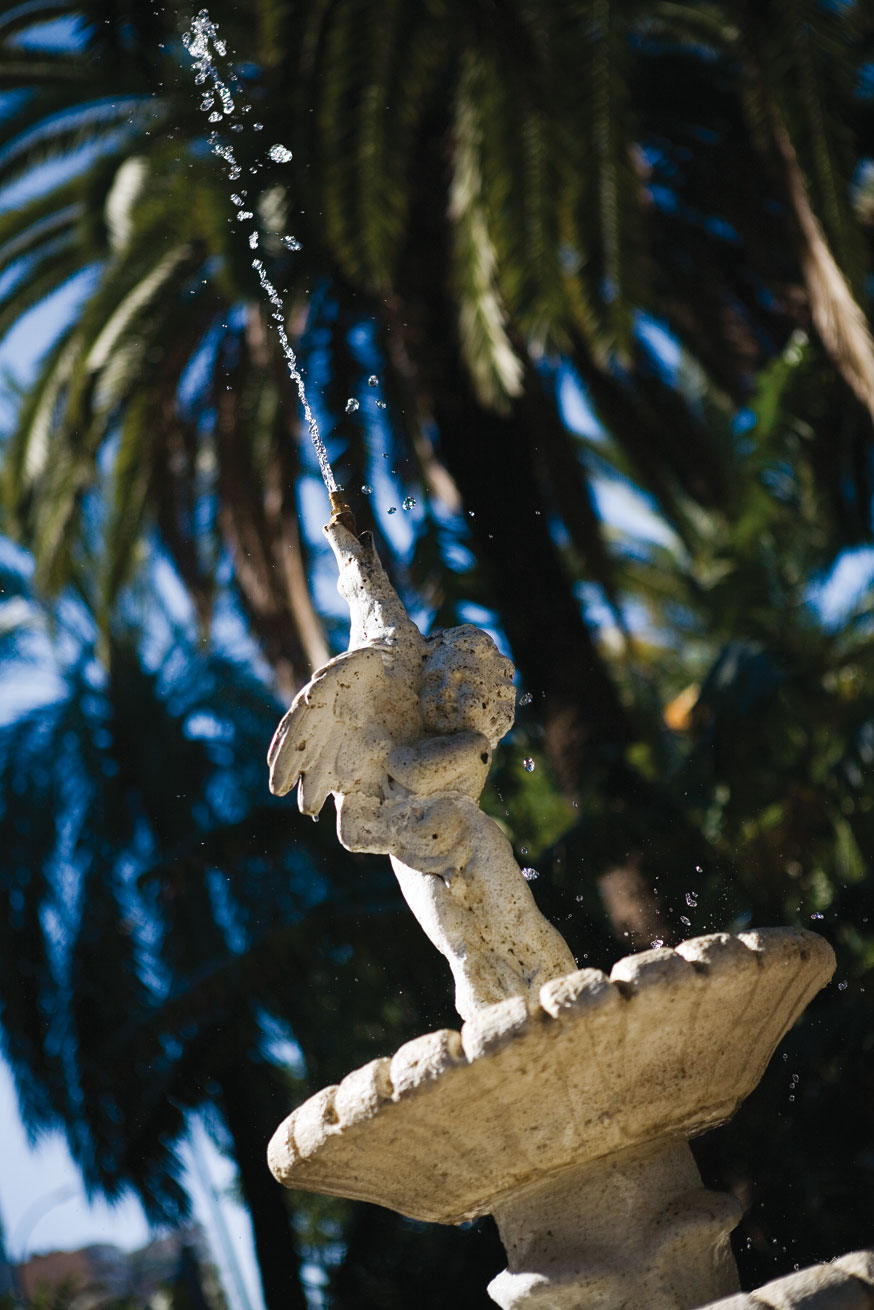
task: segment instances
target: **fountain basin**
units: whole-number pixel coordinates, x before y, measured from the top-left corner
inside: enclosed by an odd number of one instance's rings
[[[460,1030],[429,1033],[406,1044],[390,1059],[377,1059],[311,1098],[282,1123],[270,1143],[268,1158],[275,1177],[286,1186],[379,1203],[415,1219],[456,1224],[499,1209],[513,1194],[567,1168],[664,1139],[684,1140],[726,1121],[757,1084],[779,1040],[834,970],[834,952],[821,936],[799,929],[780,928],[695,938],[676,947],[647,951],[619,961],[609,976],[587,968],[545,984],[537,1007],[516,996],[483,1010]]]

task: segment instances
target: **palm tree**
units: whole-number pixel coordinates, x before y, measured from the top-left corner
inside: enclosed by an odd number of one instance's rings
[[[162,634],[150,625],[153,667],[147,670],[128,639],[112,639],[106,664],[94,656],[94,627],[81,603],[66,599],[57,657],[41,660],[55,675],[50,697],[0,729],[0,840],[3,850],[0,988],[3,1049],[14,1070],[23,1116],[31,1132],[61,1126],[87,1185],[111,1198],[132,1187],[154,1223],[178,1222],[188,1211],[178,1147],[195,1110],[210,1115],[239,1168],[241,1192],[251,1214],[266,1303],[270,1307],[305,1306],[294,1217],[264,1163],[266,1141],[294,1101],[345,1071],[345,1059],[365,1060],[417,1030],[422,1020],[412,1007],[374,993],[385,986],[369,921],[379,905],[387,924],[400,915],[385,872],[360,859],[335,873],[324,854],[334,841],[326,826],[304,842],[264,786],[263,756],[278,709],[262,683],[239,662],[193,649],[177,632],[165,660],[155,660]],[[33,685],[38,631],[5,662],[8,686]],[[406,962],[402,930],[396,983],[415,996],[422,985],[434,987],[429,963]],[[349,1027],[341,1058],[329,1018],[342,998]],[[293,1071],[270,1054],[280,1036],[298,1052]],[[28,587],[12,567],[7,578],[22,600]]]
[[[533,697],[487,799],[543,873],[537,894],[588,963],[610,965],[618,937],[630,949],[716,927],[828,915],[851,987],[870,986],[870,664],[864,602],[846,634],[829,634],[809,613],[809,585],[846,546],[871,540],[871,352],[863,320],[868,235],[856,164],[873,153],[871,100],[863,94],[872,30],[863,6],[633,4],[342,0],[338,4],[213,6],[235,68],[234,94],[264,129],[229,133],[264,264],[286,295],[288,328],[306,370],[342,484],[376,486],[382,509],[415,496],[416,512],[374,521],[383,552],[403,591],[440,624],[480,606],[504,634]],[[187,587],[204,631],[230,566],[232,590],[285,692],[339,637],[312,598],[318,551],[300,512],[313,468],[296,419],[295,397],[197,106],[175,19],[97,1],[10,10],[1,24],[6,80],[28,92],[9,106],[0,185],[87,146],[77,166],[2,220],[0,258],[11,282],[0,327],[84,268],[94,280],[79,314],[50,351],[5,447],[6,529],[35,549],[38,585],[54,596],[96,574],[105,668],[137,689],[124,703],[152,705],[156,689],[120,642],[129,588],[159,542]],[[186,832],[190,794],[153,839],[142,894],[152,891],[172,994],[146,995],[126,944],[134,1042],[185,1036],[154,1089],[165,1097],[222,1029],[257,1063],[264,1054],[248,995],[290,1024],[315,1087],[387,1048],[385,1035],[440,1021],[436,1006],[416,1015],[426,961],[397,923],[404,990],[378,1003],[354,861],[332,863],[331,879],[350,876],[329,908],[283,902],[290,880],[252,852],[248,809],[234,826],[210,809]],[[872,1126],[863,1093],[841,1100],[843,1074],[859,1089],[870,1020],[854,990],[830,997],[787,1051],[815,1045],[820,1073],[792,1112],[807,1144],[792,1183],[811,1201],[802,1241],[812,1256],[863,1244]],[[49,1090],[60,1082],[40,1033],[55,981],[40,907],[52,896],[53,835],[34,823],[14,847],[29,881],[11,901],[32,980],[9,1023],[36,1123],[79,1112]],[[776,1191],[786,1094],[777,1065],[743,1125],[753,1147],[713,1150],[710,1176],[749,1178],[755,1153],[774,1162],[747,1232],[749,1281],[778,1272],[769,1253],[795,1236]],[[336,1304],[383,1307],[409,1287],[378,1255],[392,1246],[378,1213],[357,1211],[338,1220],[348,1253],[333,1281]],[[254,951],[219,963],[224,924],[204,907],[205,870],[239,868],[232,919],[256,940],[258,921],[283,924],[269,968]],[[660,523],[660,544],[629,543],[601,512],[604,488],[640,488]],[[287,1000],[281,980],[291,954],[319,994],[344,996],[329,1019]],[[558,396],[575,376],[601,424],[595,436],[570,432]],[[60,50],[20,34],[59,12],[79,16]],[[129,790],[144,793],[151,766],[135,752],[140,730],[123,732]],[[113,1102],[104,1180],[123,1178],[128,1164]],[[172,1201],[172,1160],[150,1153],[146,1191]],[[28,802],[49,804],[44,756],[33,746]],[[107,849],[131,846],[122,808],[108,804]],[[268,807],[256,842],[286,868]],[[170,1094],[186,1109],[203,1095],[198,1072]],[[97,980],[98,947],[83,941],[80,978]],[[839,1159],[847,1205],[827,1211]],[[842,1107],[818,1137],[817,1101]],[[268,144],[292,146],[291,166],[267,159]],[[367,912],[389,898],[388,883],[373,881]],[[400,549],[397,518],[412,526],[413,546]],[[115,1072],[94,1058],[110,1098]],[[839,1141],[841,1122],[853,1124],[853,1151]]]
[[[231,47],[237,90],[264,128],[232,138],[273,279],[289,290],[289,321],[321,398],[341,481],[353,487],[372,482],[373,444],[391,443],[399,492],[420,502],[413,575],[439,603],[456,540],[472,543],[482,568],[482,599],[495,610],[527,684],[549,690],[546,741],[560,780],[571,793],[608,744],[632,741],[638,729],[579,610],[575,580],[596,581],[615,604],[618,582],[591,491],[599,462],[566,430],[555,395],[554,360],[572,363],[617,444],[621,469],[648,491],[682,537],[694,512],[734,513],[733,458],[705,421],[698,398],[705,382],[723,414],[748,397],[755,371],[804,322],[843,375],[841,441],[816,436],[805,453],[839,498],[853,485],[870,436],[871,349],[858,309],[866,252],[847,194],[868,126],[864,102],[847,92],[866,55],[856,8],[772,5],[763,19],[755,9],[573,2],[490,4],[262,5],[252,21],[220,3],[211,11]],[[207,622],[216,562],[228,548],[251,624],[287,691],[327,650],[306,583],[310,565],[292,489],[301,470],[293,394],[213,159],[173,15],[130,14],[109,3],[13,9],[3,24],[6,81],[28,91],[9,109],[0,183],[87,143],[90,162],[6,218],[0,240],[13,283],[0,328],[85,266],[96,270],[94,291],[47,357],[6,450],[7,501],[19,536],[35,548],[41,582],[57,591],[77,567],[82,505],[99,467],[108,467],[102,607],[110,613],[153,524]],[[650,344],[650,315],[664,323],[698,377],[697,389],[672,386]],[[342,408],[375,371],[389,409],[346,420]],[[74,23],[68,41],[54,51],[21,35],[61,11]],[[293,145],[294,168],[266,161],[266,142]],[[271,233],[293,227],[303,249],[288,253]]]

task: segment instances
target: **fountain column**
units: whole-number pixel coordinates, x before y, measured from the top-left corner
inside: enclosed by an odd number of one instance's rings
[[[728,1237],[742,1215],[734,1197],[705,1190],[687,1141],[671,1140],[634,1146],[546,1177],[493,1204],[492,1211],[508,1256],[508,1268],[489,1285],[490,1296],[504,1310],[576,1310],[581,1304],[590,1307],[644,1304],[651,1310],[677,1310],[719,1297],[737,1289],[737,1275]]]

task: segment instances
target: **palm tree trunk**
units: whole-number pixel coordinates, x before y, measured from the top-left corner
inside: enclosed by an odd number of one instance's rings
[[[271,1176],[266,1161],[266,1146],[270,1129],[264,1131],[262,1118],[254,1104],[246,1073],[227,1069],[220,1077],[220,1103],[226,1125],[231,1136],[243,1194],[252,1222],[256,1253],[266,1310],[307,1310],[307,1302],[300,1279],[300,1260],[286,1199],[280,1186]]]

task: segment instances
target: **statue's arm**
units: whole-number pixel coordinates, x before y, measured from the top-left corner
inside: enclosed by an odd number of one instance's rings
[[[387,761],[387,769],[391,778],[414,794],[425,796],[446,792],[461,792],[475,800],[480,795],[491,763],[492,754],[488,739],[480,733],[470,732],[425,738],[412,744],[395,746],[390,752]]]

